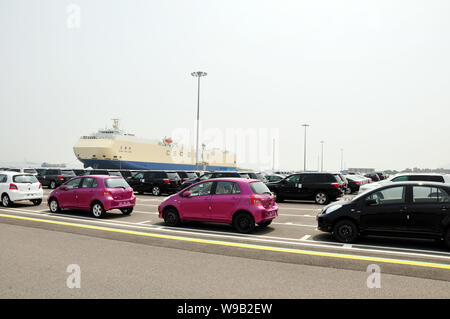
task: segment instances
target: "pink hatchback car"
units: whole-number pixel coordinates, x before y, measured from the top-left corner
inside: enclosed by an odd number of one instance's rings
[[[158,209],[159,213],[159,217],[164,219],[165,223],[170,226],[177,226],[183,221],[196,221],[215,222],[232,224],[237,231],[243,233],[248,233],[252,231],[257,223],[261,227],[267,227],[278,214],[278,205],[275,201],[275,197],[266,186],[266,185],[258,180],[237,178],[218,178],[216,179],[203,181],[195,184],[169,197],[159,205]]]
[[[107,211],[114,209],[120,209],[123,214],[128,215],[132,213],[136,198],[132,189],[125,180],[121,177],[102,175],[92,175],[73,178],[50,193],[48,200],[48,205],[52,213],[56,213],[65,208],[74,209],[87,210],[91,212],[94,217],[99,218],[104,217]]]

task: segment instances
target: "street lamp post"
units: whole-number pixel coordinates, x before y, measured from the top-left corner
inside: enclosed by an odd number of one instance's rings
[[[198,78],[198,91],[197,110],[197,122],[196,145],[196,154],[195,165],[195,169],[198,170],[198,165],[199,141],[199,118],[200,98],[200,78],[207,75],[207,72],[197,71],[196,72],[192,72],[191,75]]]
[[[323,160],[324,152],[323,154],[324,148],[324,141],[319,142],[321,143],[321,172],[323,172]]]
[[[343,156],[344,150],[345,149],[341,148],[341,170],[342,172],[344,168],[343,167]]]
[[[307,127],[311,126],[308,124],[301,124],[303,125],[300,125],[304,127],[304,171],[306,171],[306,131]]]

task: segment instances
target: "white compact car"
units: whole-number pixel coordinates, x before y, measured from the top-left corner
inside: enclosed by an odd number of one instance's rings
[[[377,182],[366,184],[360,187],[358,194],[361,194],[381,186],[394,182],[416,181],[431,182],[439,182],[443,183],[450,184],[450,175],[446,174],[430,173],[400,173],[395,175],[388,178],[388,179]]]
[[[42,186],[34,175],[14,172],[8,171],[0,171],[0,190],[1,202],[4,207],[11,206],[12,203],[19,201],[30,201],[36,206],[41,204],[43,196],[43,191]]]

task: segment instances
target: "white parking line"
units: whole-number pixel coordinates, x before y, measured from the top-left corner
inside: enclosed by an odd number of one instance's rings
[[[301,238],[299,239],[303,241],[304,241],[311,237],[311,235],[306,235]]]
[[[135,223],[138,224],[143,224],[147,223],[152,222],[151,220],[147,220],[145,221]]]

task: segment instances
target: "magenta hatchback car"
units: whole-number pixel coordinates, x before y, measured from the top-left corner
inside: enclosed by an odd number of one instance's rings
[[[123,214],[128,215],[133,211],[136,199],[132,189],[125,180],[121,177],[102,175],[92,175],[90,176],[84,176],[73,178],[51,192],[48,198],[48,205],[52,213],[56,213],[63,209],[76,209],[90,211],[94,217],[99,218],[104,217],[107,211],[114,209],[120,209]]]
[[[219,179],[208,180],[197,183],[169,197],[159,205],[158,209],[159,213],[159,217],[164,219],[165,223],[169,226],[177,226],[183,221],[194,221],[215,222],[232,224],[237,231],[243,233],[248,233],[252,231],[257,223],[261,227],[267,227],[278,214],[278,205],[275,201],[275,197],[266,186],[266,185],[258,180],[235,178],[217,178]]]

